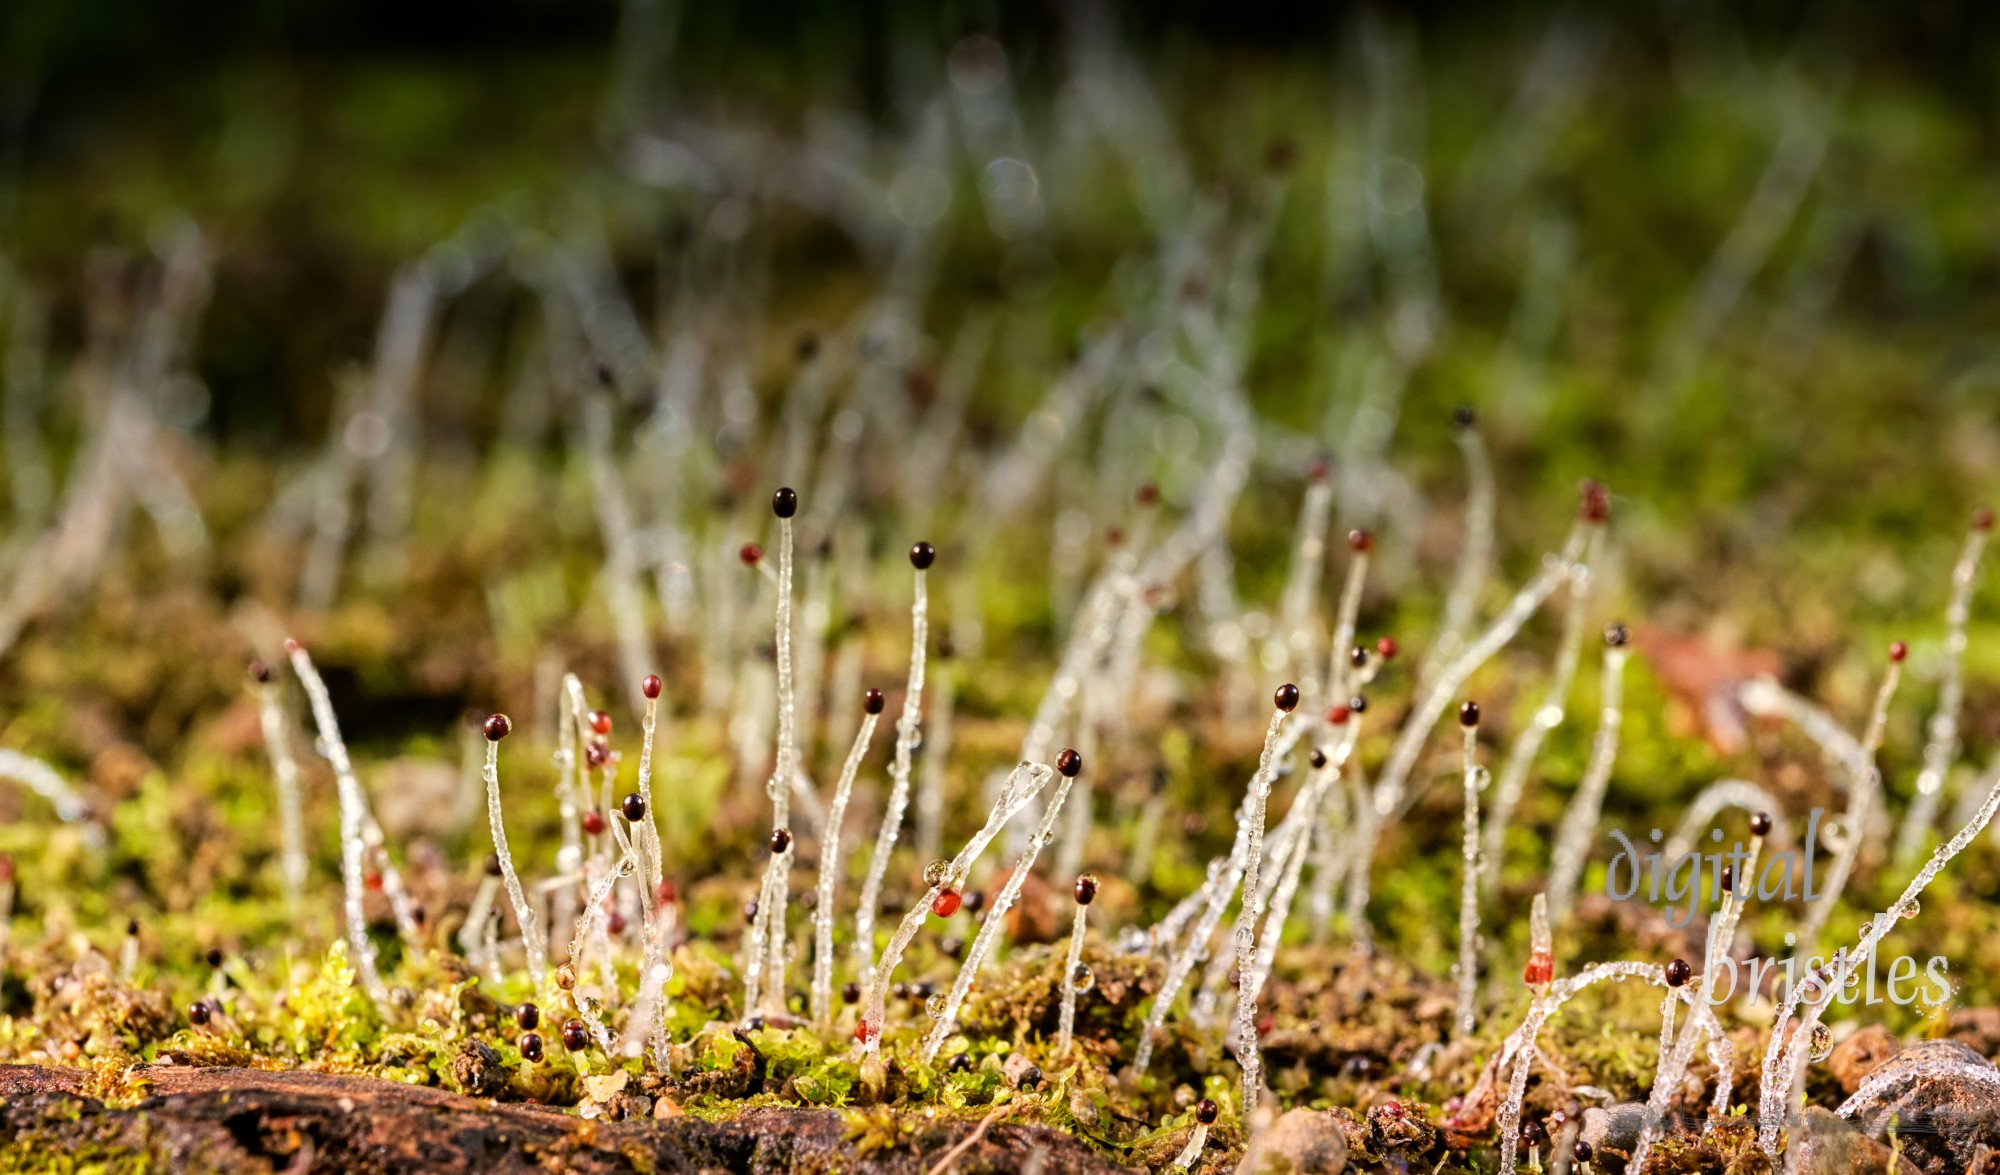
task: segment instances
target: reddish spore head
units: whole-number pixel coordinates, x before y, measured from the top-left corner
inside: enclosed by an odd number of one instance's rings
[[[485,721],[482,728],[486,739],[496,743],[506,737],[511,731],[511,720],[503,713],[496,713],[489,716]]]
[[[1072,748],[1066,748],[1057,755],[1055,762],[1055,766],[1060,773],[1067,777],[1073,778],[1079,774],[1083,767],[1083,759],[1080,753]]]
[[[1385,636],[1378,639],[1376,643],[1376,654],[1386,661],[1394,659],[1399,650],[1398,644],[1393,637]]]
[[[763,550],[759,545],[752,543],[745,543],[739,550],[739,558],[745,566],[754,567],[760,562],[763,555]]]
[[[1611,508],[1608,486],[1594,479],[1585,479],[1580,486],[1580,497],[1579,516],[1583,521],[1591,523],[1603,523],[1609,519]]]
[[[656,700],[661,696],[663,685],[661,678],[657,675],[649,674],[642,681],[642,693],[649,700]]]
[[[878,715],[883,712],[885,701],[882,691],[878,688],[869,688],[864,695],[864,708],[866,713],[873,715]]]
[[[1357,553],[1366,553],[1372,550],[1374,539],[1372,532],[1366,529],[1358,528],[1350,531],[1347,537],[1350,549]]]

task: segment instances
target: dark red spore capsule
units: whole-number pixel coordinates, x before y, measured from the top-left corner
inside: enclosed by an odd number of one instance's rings
[[[1083,767],[1083,759],[1080,753],[1073,749],[1067,747],[1057,755],[1055,763],[1057,770],[1064,776],[1073,778],[1079,774]]]
[[[1582,520],[1592,523],[1602,523],[1608,520],[1611,508],[1608,486],[1594,479],[1585,479],[1580,485],[1580,498],[1579,515]]]
[[[1477,727],[1480,722],[1481,712],[1478,702],[1469,700],[1463,703],[1459,712],[1459,720],[1462,726],[1468,728]]]
[[[744,565],[753,567],[759,563],[763,554],[762,548],[758,545],[753,543],[746,543],[739,550],[739,558]]]
[[[572,1052],[582,1051],[588,1044],[588,1030],[584,1022],[579,1018],[572,1017],[563,1023],[561,1033],[565,1047]]]
[[[1348,533],[1348,544],[1351,550],[1357,553],[1366,553],[1372,550],[1373,542],[1373,533],[1365,529],[1354,529]]]
[[[1908,648],[1905,642],[1899,640],[1892,643],[1889,648],[1890,661],[1899,663],[1904,661],[1908,654]]]
[[[773,493],[772,508],[775,516],[782,519],[789,519],[796,514],[798,503],[798,494],[790,487],[782,487]]]
[[[260,660],[254,660],[249,663],[248,673],[252,680],[260,684],[268,684],[272,678],[270,667]]]
[[[581,821],[582,830],[587,834],[593,836],[601,835],[605,829],[605,821],[602,813],[595,809],[584,812]]]
[[[486,738],[492,742],[497,742],[506,737],[511,731],[511,720],[503,713],[495,713],[487,718],[483,725],[483,731]]]
[[[1195,1115],[1198,1122],[1204,1125],[1211,1125],[1216,1121],[1219,1111],[1217,1104],[1212,1099],[1202,1098],[1195,1107]]]
[[[866,693],[864,699],[864,707],[867,714],[877,715],[882,713],[885,705],[884,696],[880,689],[870,688]]]
[[[1397,655],[1399,648],[1397,642],[1391,637],[1385,636],[1378,639],[1376,643],[1376,653],[1384,660],[1391,660]]]
[[[531,1002],[527,1002],[518,1006],[515,1010],[514,1017],[519,1027],[525,1030],[532,1030],[538,1027],[540,1020],[540,1011],[537,1005]]]
[[[792,835],[787,828],[776,828],[771,834],[769,840],[770,851],[774,854],[781,854],[788,850],[792,843]]]
[[[532,1063],[542,1061],[544,1054],[544,1048],[542,1040],[538,1033],[531,1031],[522,1034],[518,1039],[518,1047],[524,1059]]]
[[[944,918],[949,918],[958,912],[962,905],[962,897],[957,891],[949,889],[941,890],[932,903],[931,910],[934,915]]]
[[[1077,877],[1073,886],[1073,892],[1076,902],[1080,905],[1088,906],[1094,901],[1099,889],[1099,880],[1095,875],[1085,874]]]
[[[912,545],[909,552],[910,561],[913,567],[918,570],[925,570],[931,567],[935,557],[935,548],[928,541],[919,541]]]
[[[636,822],[644,818],[646,811],[646,805],[644,797],[635,791],[624,796],[621,802],[621,812],[629,822]]]
[[[657,700],[661,695],[663,685],[659,676],[649,674],[642,680],[642,692],[648,700]]]
[[[1685,985],[1691,977],[1692,973],[1691,965],[1684,959],[1676,958],[1669,962],[1665,968],[1665,977],[1669,986],[1677,988]]]
[[[1300,699],[1300,691],[1294,683],[1284,683],[1274,693],[1274,703],[1277,709],[1286,713],[1292,712],[1296,707]]]
[[[599,735],[609,735],[613,727],[613,721],[611,715],[603,711],[592,711],[588,716],[588,723],[592,731]]]

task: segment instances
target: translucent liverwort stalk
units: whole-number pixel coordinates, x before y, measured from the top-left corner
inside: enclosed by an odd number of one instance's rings
[[[885,994],[901,957],[942,894],[957,891],[974,862],[1007,823],[1027,807],[1057,772],[1044,764],[1022,762],[1009,773],[982,828],[961,848],[960,852],[931,878],[931,870],[925,871],[930,886],[907,913],[876,964],[873,975],[867,978],[860,1020],[855,1033],[861,1054],[876,1053],[885,1017]]]
[[[1347,539],[1352,558],[1337,606],[1335,627],[1329,651],[1325,698],[1336,704],[1344,701],[1354,692],[1348,682],[1350,647],[1353,641],[1360,600],[1364,588],[1374,538],[1368,530],[1357,529],[1350,532]]]
[[[1314,772],[1294,805],[1300,809],[1300,827],[1283,860],[1282,873],[1264,917],[1255,970],[1242,984],[1259,996],[1269,977],[1304,867],[1319,837],[1331,838],[1332,832],[1318,816],[1328,794],[1339,779],[1358,738],[1359,716],[1343,726],[1344,732],[1330,755],[1315,748],[1313,754]]]
[[[267,753],[271,761],[278,803],[281,844],[281,873],[288,910],[295,919],[300,912],[307,870],[298,772],[278,691],[268,667],[260,661],[251,663],[250,670],[258,703],[261,729]]]
[[[1087,922],[1088,907],[1096,896],[1099,886],[1097,877],[1085,874],[1077,877],[1073,885],[1075,903],[1072,927],[1064,971],[1059,981],[1062,994],[1056,1055],[1060,1059],[1068,1055],[1073,1034],[1077,996],[1094,987],[1094,980],[1082,962],[1082,951]]]
[[[1886,724],[1888,709],[1898,689],[1907,649],[1902,641],[1891,644],[1888,664],[1878,689],[1867,727],[1860,742],[1848,808],[1841,820],[1842,838],[1831,859],[1824,890],[1797,932],[1800,943],[1811,949],[1831,917],[1858,858],[1872,809],[1880,794],[1882,779],[1876,761]]]
[[[1305,697],[1318,698],[1320,682],[1315,671],[1313,603],[1318,594],[1325,560],[1325,539],[1334,489],[1325,461],[1316,462],[1300,511],[1293,543],[1291,559],[1279,605],[1279,622],[1271,637],[1283,661],[1296,675]]]
[[[591,887],[569,946],[569,957],[573,964],[583,958],[585,947],[602,923],[605,906],[618,882],[634,873],[636,862],[626,841],[626,849],[615,866],[601,875]],[[597,1011],[597,1001],[571,987],[569,993],[574,1007],[601,1049],[609,1055],[614,1047],[611,1037]]]
[[[843,818],[860,764],[871,742],[885,701],[879,690],[869,689],[864,697],[864,715],[842,768],[821,831],[820,859],[814,910],[815,937],[814,966],[809,1009],[814,1021],[827,1022],[832,1014],[834,898],[839,872]]]
[[[1015,860],[1005,885],[993,898],[932,1027],[924,1042],[923,1056],[926,1063],[931,1062],[955,1026],[959,1010],[995,944],[1008,914],[1018,899],[1040,851],[1054,840],[1056,827],[1065,800],[1083,766],[1083,757],[1073,749],[1065,749],[1056,756],[1055,767],[1058,778],[1038,827],[1026,850]],[[946,890],[933,902],[932,911],[946,917],[957,911],[960,902],[955,890]]]
[[[765,789],[774,809],[770,859],[766,867],[751,944],[751,956],[745,963],[745,1015],[759,1009],[782,1013],[785,1009],[789,873],[793,852],[789,821],[789,805],[796,760],[792,651],[793,519],[799,502],[795,490],[783,486],[773,494],[772,504],[779,531],[775,633],[777,676],[777,744],[774,769]]]
[[[1820,984],[1795,983],[1779,1007],[1768,1041],[1761,1073],[1759,1144],[1767,1156],[1776,1161],[1778,1132],[1783,1123],[1782,1107],[1786,1105],[1803,1063],[1802,1054],[1831,996],[1844,989],[1849,977],[1868,964],[1880,939],[1899,921],[1917,915],[1920,894],[1954,856],[1964,849],[1992,820],[2000,804],[2000,767],[1995,767],[1983,781],[1989,789],[1985,799],[1969,821],[1951,840],[1939,846],[1886,912],[1869,920],[1853,952],[1837,952],[1831,977]],[[1822,991],[1786,1044],[1784,1032],[1789,1020],[1798,1010],[1809,986],[1819,986]]]
[[[81,823],[89,820],[89,807],[79,794],[47,763],[11,749],[0,748],[0,778],[17,782],[27,787],[52,805],[60,819],[68,823]]]
[[[1523,1099],[1528,1077],[1537,1053],[1535,1042],[1543,1026],[1562,1005],[1586,988],[1599,982],[1637,979],[1663,987],[1666,983],[1665,969],[1659,964],[1637,961],[1618,961],[1592,964],[1549,986],[1548,990],[1534,999],[1521,1026],[1504,1041],[1499,1059],[1503,1072],[1510,1061],[1512,1066],[1506,1093],[1498,1113],[1497,1128],[1502,1147],[1497,1171],[1514,1172]]]
[[[462,951],[475,966],[484,968],[493,979],[493,986],[499,986],[497,959],[489,957],[487,949],[487,936],[491,929],[494,913],[494,903],[500,892],[501,882],[499,876],[492,874],[483,874],[469,906],[465,921],[459,932],[458,939]]]
[[[663,848],[658,829],[658,814],[652,790],[653,758],[659,700],[664,687],[658,675],[649,674],[640,683],[645,706],[642,722],[642,744],[636,793],[642,798],[645,809],[645,824],[636,826],[644,860],[638,883],[641,889],[643,917],[639,1012],[634,1018],[649,1041],[664,1032],[664,1005],[657,995],[671,977],[672,964],[666,936],[671,932],[672,903],[665,899]]]
[[[387,1000],[389,993],[377,970],[375,948],[367,934],[364,904],[364,829],[367,818],[365,797],[355,777],[326,688],[305,650],[296,640],[286,640],[287,655],[308,696],[320,737],[320,747],[335,771],[341,817],[342,870],[345,897],[344,910],[349,948],[364,986],[379,1005]]]
[[[1476,702],[1467,701],[1460,708],[1460,722],[1464,733],[1462,875],[1459,926],[1459,952],[1455,1035],[1461,1039],[1471,1036],[1475,1028],[1475,1003],[1478,974],[1477,959],[1479,938],[1480,840],[1479,794],[1487,783],[1487,772],[1477,761],[1477,743],[1480,709]]]
[[[1591,482],[1585,493],[1584,517],[1559,551],[1546,556],[1540,573],[1516,593],[1508,607],[1450,662],[1440,669],[1425,695],[1406,720],[1375,784],[1371,801],[1363,805],[1357,820],[1358,844],[1351,865],[1345,904],[1349,927],[1357,947],[1367,949],[1371,943],[1366,917],[1373,853],[1384,822],[1404,805],[1407,782],[1433,726],[1471,673],[1508,643],[1556,589],[1572,577],[1589,529],[1601,523],[1604,516],[1598,502],[1602,489]]]
[[[923,739],[924,754],[920,769],[916,802],[915,842],[918,859],[926,861],[937,858],[941,851],[946,796],[947,768],[950,758],[955,716],[956,677],[947,661],[937,685],[929,730]]]
[[[1510,749],[1494,796],[1490,820],[1484,835],[1483,881],[1489,888],[1497,885],[1504,854],[1505,831],[1523,794],[1529,772],[1547,737],[1562,724],[1566,716],[1566,702],[1579,665],[1590,600],[1591,571],[1601,546],[1601,528],[1592,534],[1582,561],[1571,580],[1563,630],[1551,679],[1529,722]]]
[[[1460,650],[1473,621],[1479,595],[1491,570],[1494,543],[1495,487],[1491,463],[1470,408],[1461,408],[1454,413],[1454,437],[1464,460],[1468,488],[1464,538],[1437,636],[1417,675],[1417,692],[1421,694],[1436,672]]]
[[[510,720],[503,714],[494,714],[485,721],[484,730],[488,743],[483,773],[486,789],[490,833],[501,876],[521,930],[530,975],[538,988],[542,985],[546,969],[547,945],[534,908],[529,902],[516,872],[503,821],[497,763],[499,743],[512,729]]]
[[[1134,1059],[1135,1072],[1142,1076],[1150,1064],[1155,1036],[1163,1026],[1179,992],[1206,949],[1228,905],[1243,880],[1248,861],[1252,806],[1257,790],[1270,786],[1259,779],[1275,757],[1272,737],[1268,734],[1257,773],[1253,775],[1237,814],[1237,831],[1230,855],[1210,862],[1204,885],[1168,915],[1156,929],[1155,941],[1164,945],[1179,941],[1180,930],[1192,921],[1194,929],[1184,944],[1173,954],[1149,1014]],[[1275,715],[1270,730],[1280,729]]]
[[[1251,804],[1245,819],[1249,830],[1243,886],[1234,936],[1236,967],[1240,979],[1234,1020],[1237,1055],[1242,1071],[1241,1113],[1247,1117],[1255,1108],[1261,1088],[1261,1062],[1256,1029],[1257,994],[1247,980],[1255,972],[1257,904],[1253,897],[1259,890],[1268,797],[1275,767],[1273,752],[1286,717],[1296,708],[1301,693],[1295,684],[1287,683],[1278,687],[1257,771],[1249,788]]]
[[[1993,526],[1993,511],[1982,508],[1975,516],[1952,577],[1952,592],[1947,608],[1943,663],[1937,707],[1929,722],[1922,769],[1915,783],[1915,795],[1900,827],[1894,859],[1903,866],[1917,858],[1936,814],[1950,768],[1959,750],[1959,725],[1963,699],[1963,657],[1967,644],[1966,630],[1971,599],[1978,580],[1981,559]]]
[[[1879,1099],[1885,1090],[1900,1083],[1939,1078],[1962,1079],[1985,1085],[2000,1086],[2000,1070],[1990,1063],[1975,1064],[1949,1059],[1936,1059],[1900,1064],[1865,1077],[1853,1094],[1834,1111],[1839,1117],[1848,1118],[1871,1101]],[[1880,1121],[1866,1125],[1865,1129],[1872,1134],[1884,1124]]]
[[[927,571],[934,560],[935,550],[927,541],[914,544],[909,553],[914,570],[912,613],[912,645],[906,690],[898,722],[890,792],[857,908],[854,950],[858,967],[864,978],[872,975],[875,967],[874,936],[881,890],[899,832],[908,798],[912,754],[919,737],[928,638]]]
[[[579,749],[580,732],[587,734],[587,707],[581,682],[575,673],[564,673],[561,684],[561,695],[558,704],[555,795],[558,803],[561,842],[557,857],[557,875],[564,876],[581,872],[586,861],[582,830],[582,807],[589,804],[588,781]],[[573,887],[566,885],[553,891],[551,915],[553,923],[560,926],[574,920],[578,896]]]
[[[1203,1098],[1195,1108],[1195,1128],[1187,1143],[1172,1164],[1172,1170],[1181,1171],[1190,1169],[1201,1156],[1206,1144],[1210,1127],[1218,1115],[1218,1107],[1211,1099]]]
[[[1729,954],[1744,907],[1744,893],[1753,892],[1757,861],[1772,823],[1761,813],[1752,816],[1752,842],[1740,875],[1727,866],[1721,876],[1723,891],[1721,906],[1710,922],[1696,1008],[1712,1009],[1717,961]],[[1663,1120],[1672,1101],[1679,1093],[1704,1024],[1699,1016],[1692,1017],[1669,1047],[1672,1025],[1671,1014],[1663,1021],[1660,1055],[1644,1121],[1628,1169],[1640,1173],[1654,1138],[1655,1125]],[[1690,980],[1688,964],[1677,959],[1667,966],[1666,977],[1670,987],[1680,988]],[[1748,889],[1738,892],[1747,883]]]
[[[1600,716],[1587,767],[1566,811],[1552,853],[1549,878],[1550,909],[1555,921],[1564,921],[1571,907],[1597,826],[1619,744],[1622,721],[1622,673],[1629,653],[1625,628],[1615,624],[1606,630],[1606,646],[1600,678]]]

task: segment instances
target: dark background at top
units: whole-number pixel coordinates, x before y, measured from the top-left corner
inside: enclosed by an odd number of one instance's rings
[[[0,7],[0,61],[12,99],[32,90],[44,118],[74,107],[141,99],[149,89],[232,57],[280,55],[304,59],[377,54],[475,56],[481,53],[581,49],[608,44],[619,20],[619,5],[608,0],[512,0],[399,3],[394,0],[13,0]],[[1905,70],[1989,104],[1996,99],[1994,60],[2000,6],[1971,0],[1918,0],[1914,3],[1801,3],[1736,5],[1664,2],[1574,6],[1575,10],[1640,31],[1678,21],[1723,26],[1759,45],[1819,44],[1844,52],[1869,67]],[[943,40],[972,30],[996,32],[1011,45],[1044,41],[1058,31],[1068,7],[1054,3],[925,3],[909,0],[827,3],[810,0],[761,0],[745,4],[682,4],[680,23],[683,60],[725,82],[733,64],[748,57],[842,62],[863,93],[869,90],[888,33],[932,33]],[[1119,27],[1143,41],[1185,37],[1228,48],[1286,53],[1329,43],[1358,5],[1309,5],[1260,0],[1151,0],[1117,5]],[[1517,3],[1401,4],[1429,38],[1472,38],[1548,16],[1560,6]]]

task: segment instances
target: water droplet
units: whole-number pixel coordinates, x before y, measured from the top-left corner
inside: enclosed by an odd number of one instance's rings
[[[932,995],[925,1002],[926,1013],[933,1019],[941,1019],[945,1014],[947,1003],[947,995],[941,992]]]
[[[1078,994],[1088,993],[1095,987],[1095,976],[1090,967],[1082,963],[1078,963],[1070,973],[1070,986],[1072,991]]]
[[[938,886],[943,882],[948,874],[950,866],[949,861],[942,859],[931,861],[925,868],[923,876],[927,886]]]
[[[1832,1030],[1823,1023],[1815,1023],[1813,1027],[1808,1052],[1808,1059],[1815,1063],[1823,1061],[1829,1056],[1833,1048]]]
[[[1917,899],[1911,898],[1901,913],[1902,919],[1910,919],[1916,917],[1920,912],[1920,904]]]

